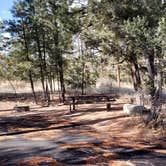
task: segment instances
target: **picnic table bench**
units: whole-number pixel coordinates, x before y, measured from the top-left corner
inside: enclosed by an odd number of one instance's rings
[[[106,108],[108,112],[111,108],[111,101],[116,101],[116,97],[118,96],[111,94],[93,94],[91,95],[77,95],[69,96],[68,98],[70,102],[69,104],[70,108],[70,112],[75,111],[76,111],[76,104],[78,107],[78,104],[89,103],[94,103],[94,102],[96,103],[101,102],[99,103],[103,102],[106,103]]]

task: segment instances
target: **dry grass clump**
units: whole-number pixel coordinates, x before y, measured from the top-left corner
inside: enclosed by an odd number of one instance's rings
[[[162,114],[159,114],[155,116],[153,119],[153,116],[151,120],[148,124],[149,129],[150,128],[159,129],[161,130],[161,128],[164,132],[166,128],[166,115]]]

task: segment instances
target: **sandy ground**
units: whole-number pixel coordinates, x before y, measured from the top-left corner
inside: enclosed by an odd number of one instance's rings
[[[78,165],[119,166],[166,166],[166,148],[165,135],[160,135],[156,130],[145,129],[144,125],[139,123],[139,117],[129,117],[124,114],[122,110],[123,103],[120,100],[113,103],[111,111],[106,111],[105,104],[83,104],[78,106],[77,111],[70,113],[68,105],[57,105],[49,107],[44,107],[38,106],[32,103],[17,103],[23,105],[30,105],[30,112],[14,112],[13,109],[16,103],[14,102],[0,102],[0,166],[31,165],[35,166],[40,165],[50,166],[53,165]]]

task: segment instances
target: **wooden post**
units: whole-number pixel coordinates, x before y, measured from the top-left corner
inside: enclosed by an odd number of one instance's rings
[[[108,111],[112,110],[111,109],[111,103],[110,102],[106,103],[107,112]]]
[[[70,110],[71,112],[76,110],[75,107],[75,103],[76,105],[75,101],[75,97],[73,96],[72,98],[71,96],[72,102],[70,106]],[[71,105],[72,105],[72,106],[71,107]]]

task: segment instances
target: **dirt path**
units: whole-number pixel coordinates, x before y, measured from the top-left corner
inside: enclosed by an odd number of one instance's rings
[[[47,108],[43,108],[33,107],[29,113],[13,113],[10,109],[8,110],[0,111],[0,166],[14,166],[23,161],[24,165],[29,162],[37,162],[37,158],[41,162],[41,157],[45,157],[66,165],[97,165],[101,166],[108,165],[114,166],[115,165],[119,166],[132,165],[141,166],[145,165],[150,166],[152,165],[157,166],[165,166],[166,160],[166,150],[164,138],[158,138],[156,134],[152,135],[150,132],[139,129],[136,125],[136,119],[133,119],[123,114],[122,109],[122,103],[115,103],[113,106],[112,111],[108,112],[105,109],[105,105],[101,104],[95,105],[93,104],[81,105],[78,111],[70,114],[67,106],[59,106]],[[45,166],[49,166],[48,162]]]

